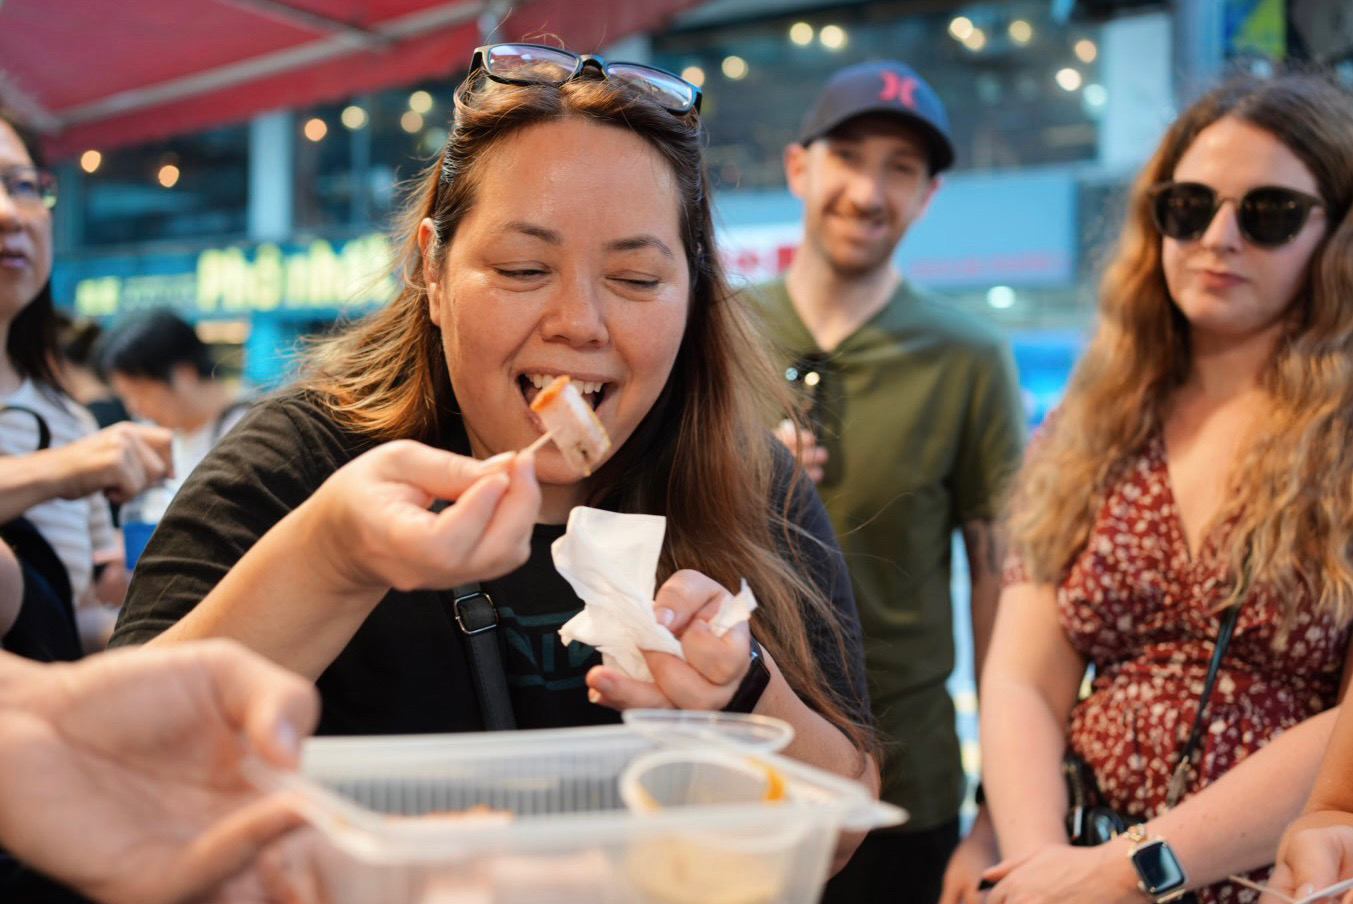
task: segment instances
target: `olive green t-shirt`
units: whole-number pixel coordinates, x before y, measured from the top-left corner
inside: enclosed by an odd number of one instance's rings
[[[808,413],[829,456],[819,489],[835,527],[849,568],[860,615],[873,710],[886,745],[882,798],[910,810],[909,829],[922,830],[955,818],[962,798],[963,780],[953,705],[945,686],[955,662],[950,591],[952,532],[966,521],[994,517],[1002,488],[1019,463],[1024,437],[1024,418],[1009,344],[988,326],[902,284],[884,308],[828,354],[822,352],[793,307],[782,280],[754,289],[789,378],[799,381]]]

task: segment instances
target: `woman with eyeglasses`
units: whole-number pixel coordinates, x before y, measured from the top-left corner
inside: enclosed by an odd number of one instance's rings
[[[485,728],[448,588],[476,580],[494,601],[514,723],[523,729],[611,722],[628,707],[741,708],[789,720],[797,732],[788,754],[876,786],[856,615],[842,563],[821,504],[764,428],[762,400],[782,391],[739,298],[729,290],[715,252],[708,184],[702,162],[698,88],[664,71],[529,45],[498,45],[476,51],[471,74],[458,90],[451,135],[406,210],[401,260],[404,285],[388,307],[315,348],[297,389],[256,407],[193,473],[166,514],[139,565],[114,643],[166,642],[227,635],[316,680],[324,701],[321,734],[471,731]],[[667,517],[655,613],[680,639],[687,659],[648,652],[654,682],[637,681],[601,664],[594,650],[562,645],[557,631],[582,605],[551,561],[550,546],[577,505]],[[612,450],[588,478],[574,473],[554,446],[520,455],[542,433],[528,403],[557,374],[574,379],[612,439]],[[714,608],[746,577],[760,604],[750,624],[718,637],[708,627]]]
[[[1348,662],[1348,623],[1353,606],[1353,242],[1353,97],[1330,76],[1290,74],[1229,81],[1195,103],[1172,126],[1131,191],[1123,237],[1103,280],[1099,326],[1054,418],[1033,444],[1016,489],[1009,526],[1013,553],[981,685],[981,730],[986,808],[964,853],[986,848],[990,903],[1175,900],[1191,888],[1200,901],[1250,901],[1258,895],[1227,876],[1263,880],[1282,828],[1300,809],[1330,733]],[[1059,765],[1066,749],[1086,761],[1105,803],[1124,818],[1128,831],[1097,847],[1068,846],[1068,791]],[[1233,603],[1240,607],[1188,761],[1178,766],[1192,730],[1219,632]],[[1088,665],[1094,669],[1087,697],[1076,699]],[[952,899],[979,900],[975,889]]]
[[[101,646],[112,624],[99,602],[120,603],[126,576],[105,495],[120,502],[170,471],[170,434],[160,429],[122,423],[99,431],[91,415],[69,397],[56,370],[56,317],[51,293],[53,178],[42,166],[35,142],[10,120],[0,115],[0,338],[0,536],[15,549],[24,572],[23,599],[11,628],[0,637],[3,648],[38,660],[75,659],[83,653],[76,612],[87,635],[84,646]],[[105,564],[104,579],[96,585],[95,563]]]

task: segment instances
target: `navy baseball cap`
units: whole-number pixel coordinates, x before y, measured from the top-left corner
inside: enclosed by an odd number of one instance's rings
[[[911,67],[894,60],[858,64],[840,70],[831,77],[803,118],[799,134],[799,143],[805,146],[855,117],[868,114],[892,115],[915,127],[923,136],[929,146],[932,173],[938,173],[953,164],[955,153],[950,139],[947,114],[937,94]]]

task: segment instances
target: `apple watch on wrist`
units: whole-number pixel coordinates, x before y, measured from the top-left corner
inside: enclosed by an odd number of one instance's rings
[[[767,688],[771,676],[760,647],[755,638],[749,636],[750,653],[749,658],[749,666],[737,688],[723,711],[735,713],[751,713]]]
[[[1175,852],[1164,838],[1149,834],[1144,824],[1138,824],[1131,827],[1124,833],[1130,845],[1128,856],[1138,877],[1138,888],[1158,904],[1166,902],[1182,902],[1189,893],[1187,889],[1187,875]]]

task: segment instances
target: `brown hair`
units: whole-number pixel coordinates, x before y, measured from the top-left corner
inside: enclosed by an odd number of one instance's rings
[[[1020,477],[1010,525],[1012,543],[1036,581],[1057,581],[1085,543],[1097,508],[1128,457],[1161,425],[1168,400],[1189,374],[1190,356],[1189,325],[1168,294],[1161,261],[1162,238],[1152,222],[1147,191],[1153,184],[1171,178],[1178,162],[1203,129],[1227,116],[1242,120],[1276,136],[1312,172],[1325,207],[1326,235],[1311,257],[1307,279],[1292,302],[1286,329],[1261,379],[1274,408],[1262,431],[1236,464],[1233,491],[1213,523],[1230,525],[1226,553],[1233,578],[1242,574],[1271,589],[1284,604],[1283,623],[1289,627],[1300,601],[1311,599],[1341,622],[1353,615],[1353,560],[1349,550],[1353,521],[1353,329],[1353,95],[1328,75],[1315,71],[1288,73],[1266,79],[1246,75],[1230,79],[1192,105],[1173,125],[1132,188],[1123,235],[1102,281],[1099,327],[1071,381],[1059,414],[1038,439]]]
[[[475,203],[479,169],[495,144],[532,125],[575,117],[632,131],[650,143],[671,166],[680,197],[680,229],[691,279],[691,297],[684,335],[666,387],[631,437],[591,478],[589,501],[614,501],[620,510],[665,515],[669,521],[658,580],[681,568],[697,568],[731,589],[745,576],[760,602],[752,627],[797,693],[865,750],[873,748],[872,733],[849,715],[850,709],[822,679],[807,637],[805,609],[832,627],[844,651],[834,606],[802,576],[803,564],[792,559],[790,504],[775,507],[773,441],[765,428],[766,401],[785,394],[743,301],[729,287],[715,252],[708,180],[701,157],[702,132],[697,115],[672,115],[620,80],[578,77],[559,87],[503,85],[484,79],[466,81],[457,92],[455,121],[445,149],[423,178],[405,213],[401,235],[403,287],[388,307],[314,348],[304,386],[325,396],[334,415],[352,428],[380,439],[413,438],[433,445],[441,441],[443,421],[454,408],[454,395],[437,330],[429,315],[417,229],[424,217],[434,222],[436,239],[428,253],[443,259],[459,225]]]

